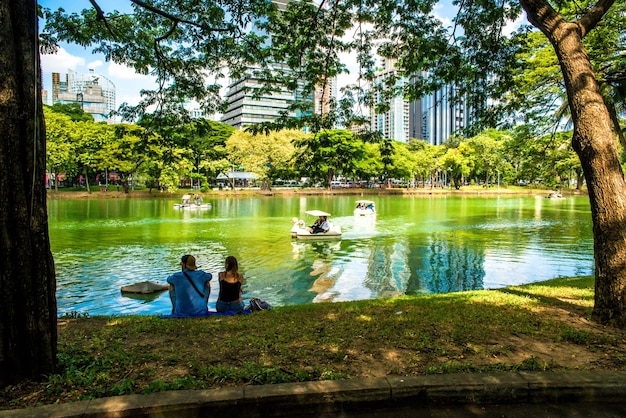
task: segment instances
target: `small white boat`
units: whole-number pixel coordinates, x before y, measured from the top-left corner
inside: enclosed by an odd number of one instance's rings
[[[357,205],[354,211],[354,216],[376,216],[375,204],[372,200],[357,200]]]
[[[306,225],[305,221],[295,217],[292,219],[293,225],[291,229],[291,237],[299,239],[336,239],[341,238],[341,227],[328,221],[329,227],[328,231],[314,233],[312,228]],[[323,217],[327,218],[331,214],[317,210],[305,211],[306,214],[317,217]]]
[[[194,197],[192,200],[192,196],[186,194],[182,196],[182,200],[180,204],[174,204],[174,209],[207,209],[211,207],[211,203],[202,203],[202,198],[198,196],[194,195]]]

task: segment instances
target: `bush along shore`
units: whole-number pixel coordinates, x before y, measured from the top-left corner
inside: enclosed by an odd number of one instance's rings
[[[58,371],[39,382],[27,381],[2,389],[0,409],[12,409],[128,394],[143,394],[168,390],[193,389],[395,375],[405,376],[443,373],[534,370],[626,370],[626,335],[622,330],[601,326],[589,321],[593,300],[593,277],[574,277],[499,289],[348,302],[311,304],[280,307],[247,315],[176,319],[162,319],[157,316],[128,316],[94,317],[70,315],[59,319]]]

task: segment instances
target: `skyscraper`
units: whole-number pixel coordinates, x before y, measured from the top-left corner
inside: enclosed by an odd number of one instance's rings
[[[328,112],[332,93],[332,98],[336,97],[336,78],[329,81],[325,87],[321,86],[314,91],[307,93],[305,98],[301,91],[292,91],[283,86],[279,86],[278,91],[267,93],[256,97],[255,93],[262,87],[264,80],[257,76],[249,76],[249,77],[237,80],[232,80],[228,87],[225,97],[228,106],[226,111],[221,118],[221,122],[228,124],[236,128],[241,128],[247,126],[265,122],[271,122],[277,119],[283,112],[287,111],[290,117],[302,116],[293,111],[288,111],[289,107],[297,101],[308,98],[313,101],[312,109],[315,113],[322,114]],[[283,11],[291,0],[272,0]],[[290,71],[284,64],[273,64],[273,71]],[[256,69],[251,68],[252,72]]]
[[[409,102],[402,97],[392,97],[389,102],[389,111],[377,114],[374,109],[370,109],[371,125],[372,130],[380,132],[384,138],[392,139],[397,141],[406,143],[409,139]],[[387,77],[397,75],[398,71],[395,66],[395,60],[382,59],[382,69],[377,73],[373,83],[376,87],[382,85]],[[404,86],[408,81],[405,77],[397,78],[396,87],[400,88]],[[379,91],[375,100],[379,103],[383,101],[382,95]]]
[[[377,115],[372,108],[371,113],[371,129],[382,133],[383,137],[406,143],[411,139],[421,139],[433,145],[441,145],[454,133],[468,126],[470,114],[463,97],[459,97],[458,89],[453,85],[446,85],[432,93],[425,95],[418,100],[410,101],[402,97],[393,97],[389,102],[389,111]],[[397,76],[397,71],[394,60],[382,60],[383,67],[376,75],[375,84],[382,84],[385,78],[391,75]],[[398,77],[396,84],[396,88],[401,88],[412,81],[406,77]],[[379,94],[376,100],[381,103],[383,97]]]

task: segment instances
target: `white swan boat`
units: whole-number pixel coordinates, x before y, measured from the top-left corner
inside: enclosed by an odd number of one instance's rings
[[[341,238],[341,230],[340,226],[336,225],[329,221],[329,230],[325,232],[321,232],[313,233],[311,227],[307,226],[306,221],[294,217],[292,220],[293,224],[291,231],[291,237],[299,239],[334,239]],[[331,214],[318,210],[305,211],[306,214],[317,217],[329,217]]]
[[[202,203],[202,199],[197,196],[192,200],[191,196],[186,194],[182,196],[182,201],[178,204],[174,204],[174,209],[207,209],[211,207],[211,203]]]
[[[356,205],[354,212],[354,216],[376,216],[375,203],[370,200],[357,200]]]

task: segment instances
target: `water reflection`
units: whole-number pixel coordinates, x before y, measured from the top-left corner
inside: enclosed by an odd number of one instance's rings
[[[173,209],[174,199],[58,201],[49,201],[51,244],[56,263],[59,313],[75,311],[98,315],[137,313],[167,313],[171,308],[167,291],[142,299],[121,296],[121,286],[148,280],[163,284],[168,275],[179,268],[178,261],[183,253],[195,254],[200,267],[217,277],[227,255],[236,255],[245,275],[244,298],[259,297],[277,306],[281,305],[388,297],[406,294],[436,293],[499,287],[565,276],[593,274],[593,244],[588,200],[584,197],[555,200],[530,197],[492,198],[375,196],[378,217],[353,217],[354,199],[350,197],[307,196],[291,198],[238,198],[204,199],[212,208],[204,211],[182,211]],[[298,241],[290,238],[291,219],[315,207],[333,213],[333,221],[341,226],[344,235],[340,241]],[[218,287],[215,279],[209,302],[214,307]]]

